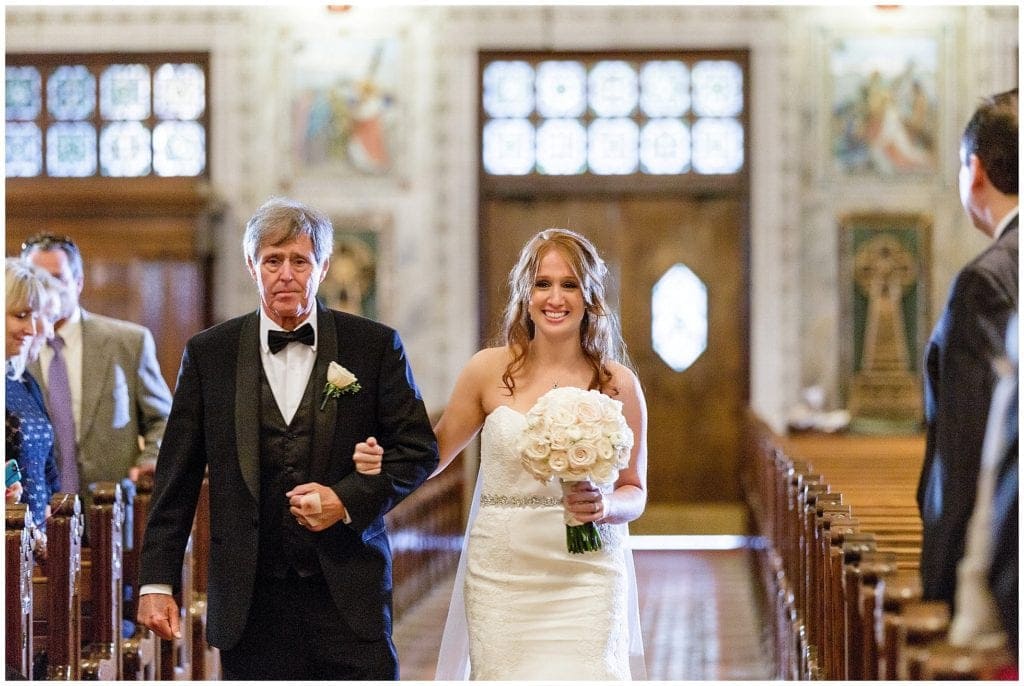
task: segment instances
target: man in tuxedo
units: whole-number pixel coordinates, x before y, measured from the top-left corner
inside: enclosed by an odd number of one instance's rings
[[[438,462],[436,441],[397,332],[361,317],[326,309],[315,297],[332,255],[333,229],[325,215],[288,199],[271,198],[247,222],[243,243],[247,266],[259,293],[259,309],[194,335],[185,348],[165,437],[159,454],[154,492],[141,555],[141,594],[138,619],[166,639],[178,633],[179,609],[170,593],[180,586],[183,555],[205,470],[209,470],[211,520],[207,626],[209,642],[219,648],[225,679],[272,679],[397,680],[397,659],[391,637],[391,559],[383,515],[426,479]],[[380,474],[357,471],[360,459],[383,454]],[[344,368],[328,387],[328,369]]]
[[[77,492],[88,502],[87,486],[94,481],[119,481],[140,471],[153,471],[171,404],[171,394],[161,373],[151,332],[143,326],[85,311],[78,303],[84,284],[83,261],[78,247],[70,238],[46,233],[29,238],[22,246],[21,258],[52,274],[63,286],[62,310],[55,326],[55,336],[42,347],[38,360],[30,363],[29,370],[45,390],[47,408],[55,429],[58,462],[64,491]]]
[[[1018,100],[1016,89],[986,99],[973,114],[961,138],[959,184],[961,201],[974,226],[992,240],[992,244],[959,272],[951,287],[948,301],[926,347],[924,383],[927,430],[925,459],[916,497],[924,524],[920,567],[924,597],[954,603],[957,562],[963,557],[967,523],[974,506],[981,453],[989,408],[997,377],[992,365],[1001,354],[1008,321],[1018,304]]]

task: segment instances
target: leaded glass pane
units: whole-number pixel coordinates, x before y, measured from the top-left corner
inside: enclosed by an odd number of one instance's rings
[[[29,66],[7,66],[6,71],[5,87],[6,113],[6,119],[27,121],[37,118],[41,108],[41,77],[37,68]]]
[[[128,65],[112,65],[103,71],[100,81],[100,111],[105,120],[142,120],[150,115],[150,84],[149,67],[141,64],[130,64]]]
[[[153,168],[158,176],[196,176],[204,171],[206,151],[205,130],[203,126],[196,122],[165,121],[157,124],[153,131]]]
[[[690,107],[689,84],[689,73],[686,65],[679,60],[649,61],[642,68],[640,74],[640,108],[649,117],[681,117]]]
[[[622,117],[630,115],[636,107],[638,96],[637,74],[633,66],[624,61],[610,60],[596,63],[591,69],[588,80],[590,108],[600,117]]]
[[[586,75],[583,63],[576,61],[545,61],[540,63],[537,69],[536,87],[537,109],[541,116],[553,118],[582,116],[586,107]]]
[[[701,61],[694,66],[692,72],[693,96],[693,105],[694,113],[699,116],[724,117],[733,117],[739,115],[743,108],[743,74],[738,64],[730,61]]]
[[[531,114],[534,108],[534,69],[529,63],[522,61],[495,61],[486,66],[483,73],[483,104],[488,115],[494,117],[526,117]]]
[[[694,169],[700,174],[727,174],[737,172],[742,166],[744,161],[743,138],[743,128],[736,119],[709,119],[700,119],[693,125],[692,136],[693,141],[692,160]]]
[[[114,122],[104,126],[100,136],[100,169],[103,176],[122,177],[144,176],[150,173],[151,151],[150,131],[140,122]]]
[[[483,132],[483,162],[485,170],[490,174],[509,175],[526,175],[534,169],[534,127],[527,119],[502,119],[486,122]]]
[[[82,65],[69,66],[65,65],[56,68],[47,81],[47,109],[54,118],[60,120],[78,121],[91,117],[94,113],[96,102],[96,83],[95,78],[88,68]]]
[[[682,121],[675,119],[651,119],[642,129],[640,140],[640,155],[641,169],[647,174],[679,174],[688,171],[690,160],[690,136],[688,128]]]
[[[42,169],[42,140],[41,131],[35,123],[29,122],[7,122],[5,133],[5,168],[7,177],[31,177],[38,176]]]
[[[541,174],[554,175],[570,175],[583,173],[586,169],[587,149],[587,134],[582,124],[574,119],[552,119],[544,122],[538,127],[536,142],[537,169]]]
[[[155,71],[153,82],[153,109],[156,116],[162,119],[173,119],[188,120],[200,118],[205,109],[205,77],[202,70],[198,65],[189,63],[177,64],[164,63]]]
[[[683,264],[677,263],[668,269],[664,275],[653,285],[651,302],[652,322],[652,345],[656,353],[675,371],[681,372],[690,367],[707,348],[708,336],[708,300],[707,287],[696,274]]]
[[[615,118],[613,119],[599,119],[592,122],[588,131],[589,144],[588,149],[588,160],[590,169],[593,173],[602,175],[629,174],[636,171],[638,162],[638,142],[639,134],[636,122],[627,118]]]
[[[81,177],[95,175],[97,163],[96,144],[96,132],[91,124],[83,122],[60,122],[48,127],[46,144],[46,163],[48,175],[55,177]]]

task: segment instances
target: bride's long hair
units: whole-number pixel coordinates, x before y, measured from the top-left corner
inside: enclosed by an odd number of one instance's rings
[[[605,279],[608,269],[593,244],[581,234],[562,228],[548,228],[539,232],[525,244],[514,267],[508,277],[509,297],[504,314],[502,332],[503,342],[512,351],[512,358],[502,376],[502,382],[510,394],[514,394],[516,374],[524,367],[530,343],[535,335],[535,326],[528,313],[528,306],[541,260],[549,250],[557,249],[570,265],[579,282],[585,308],[580,328],[580,342],[584,355],[593,371],[589,388],[607,391],[612,395],[618,395],[618,389],[606,387],[613,376],[607,366],[608,360],[631,366],[622,337],[618,319],[608,306],[605,297]]]

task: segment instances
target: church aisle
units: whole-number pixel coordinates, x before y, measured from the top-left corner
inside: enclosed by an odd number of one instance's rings
[[[649,680],[766,680],[771,677],[772,669],[760,635],[763,622],[758,614],[751,551],[745,548],[726,550],[634,550],[639,588],[641,623],[645,643]],[[432,680],[453,579],[449,579],[402,616],[396,619],[394,638],[400,658],[402,680]]]

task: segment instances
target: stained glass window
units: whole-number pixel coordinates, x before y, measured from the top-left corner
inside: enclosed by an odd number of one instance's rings
[[[91,124],[84,122],[61,122],[52,125],[47,131],[46,144],[46,162],[50,177],[81,177],[95,175],[97,162],[95,129]]]
[[[26,121],[35,119],[40,112],[42,99],[41,94],[41,80],[39,72],[36,68],[30,66],[26,67],[8,66],[6,70],[6,120]]]
[[[132,64],[128,65],[112,65],[103,71],[100,84],[100,93],[101,113],[104,118],[110,120],[139,120],[149,116],[150,110],[150,77],[149,70],[145,65]]]
[[[551,119],[542,123],[538,128],[536,140],[537,164],[538,171],[543,174],[558,175],[580,174],[586,169],[587,153],[587,136],[583,125],[575,119]]]
[[[590,109],[599,117],[622,117],[630,115],[636,107],[638,96],[637,75],[633,66],[624,61],[603,61],[597,63],[590,69],[588,81]]]
[[[586,71],[582,63],[577,61],[542,61],[537,69],[536,84],[537,110],[540,116],[547,118],[576,117],[583,115],[587,105],[586,84]]]
[[[7,55],[6,80],[6,176],[11,177],[76,177],[100,175],[110,177],[169,176],[197,176],[206,173],[208,104],[205,54],[188,59],[178,54],[172,59],[158,53],[133,55],[130,59],[117,61],[105,54],[53,55],[39,54]]]
[[[42,167],[42,136],[39,128],[34,122],[8,122],[6,126],[5,139],[5,155],[6,175],[12,177],[31,177],[39,174]]]
[[[534,110],[534,68],[526,61],[496,61],[488,64],[483,73],[483,103],[487,114],[492,117],[526,117]]]
[[[534,141],[534,127],[527,119],[496,119],[485,123],[483,139],[483,159],[484,169],[491,174],[518,175],[528,174],[533,170],[535,162]]]
[[[153,131],[153,169],[159,176],[197,176],[205,169],[205,130],[200,124],[190,121],[167,121],[157,124]]]
[[[177,64],[165,63],[155,71],[153,83],[153,109],[156,116],[162,119],[195,120],[205,112],[206,102],[205,75],[197,64]]]
[[[693,108],[696,115],[712,117],[734,117],[741,113],[743,106],[743,76],[739,66],[733,61],[703,61],[697,63],[692,69],[693,95]]]
[[[47,106],[50,114],[55,120],[76,121],[83,120],[92,116],[96,105],[96,83],[95,78],[84,65],[69,66],[65,65],[54,70],[47,80]]]
[[[707,118],[698,120],[694,125],[692,133],[693,143],[693,168],[701,174],[728,174],[738,171],[743,163],[743,128],[736,119],[716,119]]]
[[[684,264],[678,263],[668,269],[653,287],[651,301],[652,323],[652,347],[667,365],[677,372],[683,371],[691,366],[707,348],[708,338],[708,299],[707,288],[703,281]]]
[[[640,103],[643,113],[650,117],[682,117],[689,108],[690,99],[689,90],[689,73],[685,63],[673,60],[647,62],[642,68],[640,75]]]
[[[644,127],[641,134],[640,149],[640,160],[642,169],[649,174],[679,174],[688,171],[690,162],[690,134],[686,125],[679,120],[670,118],[650,120]]]
[[[602,175],[627,174],[635,172],[638,164],[638,140],[639,134],[637,125],[633,120],[625,118],[609,118],[593,120],[588,131],[589,142],[588,153],[589,168],[593,173]]]
[[[152,155],[151,136],[150,131],[139,122],[112,122],[104,127],[100,136],[100,162],[103,176],[123,177],[142,176],[149,173]]]
[[[730,175],[743,171],[745,160],[744,124],[746,105],[744,99],[744,66],[735,59],[701,59],[701,53],[649,59],[634,54],[620,58],[583,55],[579,57],[516,53],[514,58],[498,58],[482,64],[481,86],[483,111],[481,151],[485,173],[496,176],[551,175]]]

